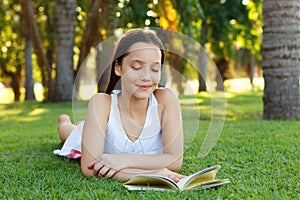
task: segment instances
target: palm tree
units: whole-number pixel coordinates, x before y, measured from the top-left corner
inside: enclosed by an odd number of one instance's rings
[[[263,45],[262,49],[263,59],[263,68],[265,84],[263,102],[264,106],[263,113],[263,118],[268,119],[300,119],[299,87],[300,49],[300,34],[299,30],[300,24],[300,0],[291,0],[287,1],[283,0],[263,0],[263,16],[264,20],[263,35]]]
[[[56,54],[56,72],[55,95],[55,101],[61,101],[72,100],[73,85],[74,81],[73,61],[73,57],[74,51],[73,52],[75,33],[75,16],[76,0],[55,0],[56,22],[57,45]]]

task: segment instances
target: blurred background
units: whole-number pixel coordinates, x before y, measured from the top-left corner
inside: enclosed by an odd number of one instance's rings
[[[194,0],[166,0],[162,1],[154,0],[141,1],[127,0],[102,1],[98,0],[90,1],[75,0],[61,1],[33,1],[27,0],[15,1],[1,0],[1,43],[0,72],[1,102],[8,102],[29,100],[46,101],[71,100],[72,94],[66,94],[69,89],[72,93],[72,85],[76,75],[85,58],[98,44],[131,28],[144,27],[158,27],[182,33],[190,37],[202,46],[219,70],[223,81],[240,78],[247,78],[242,81],[247,88],[255,87],[253,79],[261,77],[261,55],[260,51],[262,28],[262,2],[258,0],[223,0],[219,1],[211,0],[202,1]],[[193,86],[194,91],[207,91],[205,81],[194,68],[177,55],[170,53],[169,57],[174,57],[173,62],[168,65],[188,79]],[[172,80],[179,93],[184,93],[186,80],[182,81],[174,72]],[[231,82],[226,85],[232,89],[241,89],[240,85],[235,86],[235,82]],[[105,87],[105,80],[100,80],[104,86],[99,85],[99,92]],[[222,83],[217,83],[216,88],[222,90]],[[257,84],[261,89],[261,80]],[[34,92],[29,93],[32,87]]]
[[[274,95],[287,96],[273,89],[264,90],[266,86],[272,88],[277,87],[276,83],[280,84],[282,91],[293,89],[288,95],[287,102],[294,102],[292,110],[299,112],[299,70],[300,50],[299,39],[299,19],[298,15],[300,4],[298,0],[292,0],[283,5],[275,1],[247,0],[146,0],[142,1],[132,0],[93,0],[89,1],[79,0],[50,0],[46,1],[38,0],[0,0],[0,28],[1,35],[0,48],[0,103],[9,103],[21,101],[69,101],[73,98],[84,99],[79,92],[80,86],[75,84],[73,89],[75,78],[80,79],[77,75],[87,56],[94,52],[96,71],[89,71],[90,74],[96,73],[100,78],[96,80],[97,84],[96,92],[104,92],[109,74],[107,69],[98,65],[97,54],[105,55],[106,49],[97,46],[102,42],[112,37],[117,37],[122,33],[131,28],[158,27],[164,30],[169,30],[183,34],[189,37],[202,47],[198,52],[206,57],[199,60],[200,69],[195,70],[193,66],[181,56],[171,52],[167,53],[168,65],[171,69],[169,80],[179,94],[186,94],[187,81],[191,86],[193,94],[207,90],[207,78],[212,79],[214,90],[221,91],[265,90],[264,102],[270,102]],[[212,62],[218,72],[211,76],[208,62]],[[176,73],[185,76],[183,80]],[[181,50],[185,51],[186,46],[183,45]],[[280,102],[287,98],[279,98]]]

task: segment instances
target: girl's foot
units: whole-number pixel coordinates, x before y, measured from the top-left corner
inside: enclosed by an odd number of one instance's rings
[[[61,142],[64,142],[67,138],[71,132],[76,126],[73,124],[72,124],[69,116],[65,114],[63,114],[59,116],[58,121],[58,131]]]

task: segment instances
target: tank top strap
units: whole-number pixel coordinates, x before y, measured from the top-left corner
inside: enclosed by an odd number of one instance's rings
[[[113,90],[111,94],[112,101],[111,106],[112,106],[116,104],[118,104],[118,94],[122,93],[121,92],[121,90]]]

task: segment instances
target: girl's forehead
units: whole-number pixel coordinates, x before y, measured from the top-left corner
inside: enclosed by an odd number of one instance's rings
[[[130,53],[136,51],[148,51],[146,50],[150,51],[149,50],[160,52],[160,50],[155,44],[143,42],[137,42],[130,46],[129,50],[128,48],[128,53]]]
[[[159,48],[156,45],[142,42],[140,42],[133,44],[128,51],[127,60],[131,61],[132,60],[142,60],[146,62],[159,62],[160,64],[161,58],[161,52]]]

